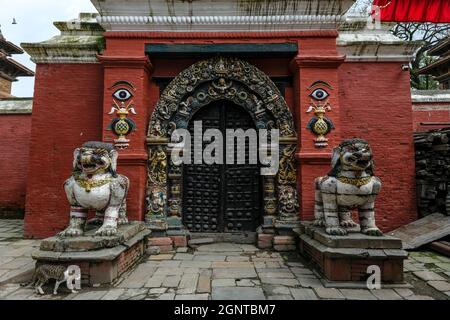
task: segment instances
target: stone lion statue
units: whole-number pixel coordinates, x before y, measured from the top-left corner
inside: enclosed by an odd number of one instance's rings
[[[69,202],[71,206],[70,221],[69,227],[58,235],[62,237],[75,237],[83,235],[87,218],[88,210],[96,210],[96,221],[103,224],[96,232],[95,236],[112,236],[116,234],[118,225],[128,223],[126,215],[126,199],[129,188],[129,179],[122,175],[116,173],[118,153],[112,144],[97,142],[86,142],[81,148],[77,148],[74,152],[73,171],[73,175],[65,182],[64,187]]]
[[[367,141],[355,138],[342,142],[338,147],[334,149],[332,159],[332,169],[326,176],[315,179],[316,189],[315,220],[314,224],[317,226],[325,226],[327,234],[334,235],[347,235],[350,230],[358,229],[359,225],[352,220],[351,209],[358,209],[359,215],[360,229],[363,234],[374,236],[382,236],[382,232],[377,227],[375,223],[375,199],[381,188],[381,181],[373,173],[374,165],[372,151]]]

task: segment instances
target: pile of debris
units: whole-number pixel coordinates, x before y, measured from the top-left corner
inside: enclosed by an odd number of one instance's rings
[[[450,128],[433,131],[417,133],[414,134],[416,165],[416,177],[419,215],[422,217],[435,213],[440,213],[450,215]]]

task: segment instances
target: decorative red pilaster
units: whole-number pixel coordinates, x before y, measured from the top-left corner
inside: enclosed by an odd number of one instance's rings
[[[300,196],[300,213],[303,220],[313,220],[314,198],[314,178],[325,175],[329,170],[331,155],[333,147],[340,143],[341,137],[338,71],[339,66],[344,62],[345,58],[337,53],[335,39],[325,39],[311,40],[299,40],[299,54],[291,61],[291,69],[294,75],[294,86],[295,118],[299,139],[296,157],[298,169],[298,188]],[[332,110],[327,112],[326,117],[332,121],[335,127],[327,136],[328,146],[319,148],[315,144],[316,135],[307,128],[308,122],[315,116],[313,112],[307,113],[311,101],[312,85],[318,81],[326,82],[329,87],[322,87],[331,95],[327,98]]]
[[[102,138],[104,142],[114,143],[114,140],[118,138],[109,127],[113,119],[117,117],[115,112],[110,114],[114,105],[113,96],[116,91],[120,89],[120,85],[116,86],[116,84],[126,81],[132,85],[132,99],[134,108],[137,114],[129,114],[129,118],[136,124],[136,130],[128,135],[129,147],[119,151],[118,172],[127,176],[131,180],[131,185],[128,197],[128,218],[131,220],[137,220],[142,221],[144,218],[146,205],[145,204],[147,176],[147,162],[148,156],[146,144],[146,139],[149,115],[149,84],[152,71],[153,68],[147,56],[113,56],[103,55],[98,57],[104,68],[104,85],[103,122]]]

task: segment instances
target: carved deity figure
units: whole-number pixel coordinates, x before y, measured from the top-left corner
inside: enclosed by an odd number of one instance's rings
[[[86,142],[81,148],[77,148],[74,153],[73,170],[72,176],[65,182],[64,187],[68,200],[71,206],[70,221],[69,227],[58,235],[62,237],[75,237],[83,235],[87,217],[88,210],[96,210],[96,219],[102,219],[102,225],[96,232],[95,236],[112,236],[116,234],[118,225],[129,223],[126,214],[126,199],[129,188],[129,179],[125,176],[116,173],[118,153],[112,144],[97,142]]]
[[[297,172],[295,166],[295,156],[296,146],[292,145],[284,148],[282,152],[281,159],[279,165],[279,170],[278,177],[279,183],[283,185],[297,182],[296,181],[296,176]]]
[[[149,180],[154,183],[159,184],[165,184],[167,181],[167,156],[165,152],[161,146],[159,146],[153,150],[149,160]]]
[[[354,230],[358,228],[358,224],[352,220],[351,210],[357,209],[359,214],[359,218],[361,233],[372,236],[381,236],[382,232],[378,228],[375,223],[375,199],[381,188],[381,181],[372,173],[374,168],[372,151],[367,141],[355,138],[341,143],[338,147],[334,149],[332,159],[332,169],[327,176],[317,178],[315,182],[316,186],[315,226],[325,226],[327,234],[334,235],[347,235],[350,230]]]

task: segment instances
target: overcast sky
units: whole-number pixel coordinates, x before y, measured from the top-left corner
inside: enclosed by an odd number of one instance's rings
[[[6,39],[18,45],[23,42],[40,42],[59,34],[59,32],[53,25],[53,21],[66,21],[77,17],[79,12],[96,12],[95,7],[91,4],[90,0],[0,0],[0,19],[1,31]],[[34,79],[25,77],[19,79],[19,81],[13,84],[13,95],[20,97],[31,97],[33,94]],[[35,65],[31,61],[27,54],[13,56],[16,60],[35,71]],[[18,24],[14,25],[12,23],[14,17]]]

